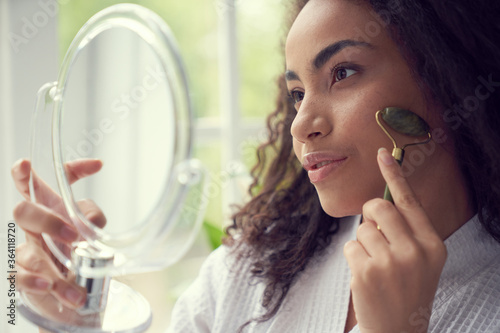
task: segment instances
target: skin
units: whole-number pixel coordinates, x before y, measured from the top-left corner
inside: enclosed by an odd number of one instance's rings
[[[295,154],[301,162],[308,153],[325,152],[346,158],[341,164],[315,185],[323,208],[329,215],[337,217],[362,214],[363,222],[358,229],[357,240],[346,244],[344,251],[353,276],[351,283],[352,299],[346,326],[347,332],[357,321],[362,332],[426,332],[427,327],[415,327],[410,324],[412,315],[423,309],[430,310],[446,255],[443,241],[473,216],[464,180],[459,170],[449,134],[439,142],[433,142],[434,151],[406,176],[385,148],[378,153],[380,147],[392,148],[391,142],[375,122],[375,112],[385,107],[394,106],[411,110],[424,119],[434,129],[439,129],[446,133],[445,126],[438,114],[439,107],[428,105],[398,47],[381,24],[371,8],[364,4],[340,0],[312,0],[304,7],[290,30],[286,45],[287,85],[298,112],[291,129]],[[386,181],[394,197],[395,205],[381,199]],[[361,36],[372,24],[378,24],[380,33]],[[394,134],[397,142],[404,143],[414,142],[412,138]],[[337,52],[323,52],[332,45],[337,45]],[[412,152],[414,148],[407,148],[407,157]]]
[[[18,224],[26,232],[26,243],[21,244],[16,251],[17,289],[30,294],[35,297],[35,301],[46,301],[55,300],[70,308],[77,308],[83,305],[86,297],[84,289],[75,284],[72,276],[66,276],[62,273],[67,271],[61,266],[48,249],[41,235],[42,231],[62,243],[69,244],[79,238],[78,233],[70,223],[69,218],[63,211],[56,208],[62,206],[62,199],[49,188],[40,179],[35,179],[38,194],[46,198],[46,206],[30,201],[30,190],[29,185],[31,174],[31,165],[29,161],[23,159],[15,163],[11,171],[16,187],[25,199],[15,207],[13,214]],[[65,167],[69,182],[73,183],[80,179],[91,175],[99,171],[102,166],[102,162],[97,160],[78,160],[67,163]],[[77,203],[80,211],[97,226],[104,227],[106,220],[101,210],[91,200],[84,200]]]

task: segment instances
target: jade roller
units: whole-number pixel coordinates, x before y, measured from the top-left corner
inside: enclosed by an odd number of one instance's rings
[[[405,148],[409,146],[428,143],[431,139],[430,127],[428,125],[421,117],[411,111],[395,107],[388,107],[376,112],[376,120],[378,124],[389,138],[390,138],[394,146],[392,153],[392,155],[401,166],[404,158]],[[413,137],[421,137],[425,136],[427,137],[424,141],[411,143],[403,145],[401,148],[397,147],[396,141],[382,123],[381,118],[385,124],[397,133]],[[386,186],[384,194],[384,199],[393,202],[392,196],[387,185]]]

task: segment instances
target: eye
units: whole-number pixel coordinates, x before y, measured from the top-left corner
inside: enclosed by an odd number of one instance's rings
[[[304,97],[304,92],[295,90],[294,90],[290,92],[290,97],[293,101],[295,105],[296,104],[302,101]]]
[[[357,70],[338,66],[340,67],[336,67],[332,70],[333,74],[334,82],[338,82],[345,79],[350,76],[357,73],[358,72]]]

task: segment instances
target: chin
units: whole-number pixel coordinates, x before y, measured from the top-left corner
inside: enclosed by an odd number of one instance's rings
[[[368,201],[375,198],[382,198],[385,187],[385,183],[382,183],[383,186],[376,186],[372,188],[367,188],[365,192],[361,191],[351,191],[347,190],[343,191],[317,191],[322,209],[330,216],[337,218],[362,214],[363,205]]]
[[[365,202],[355,202],[355,200],[346,200],[346,198],[338,199],[334,199],[330,197],[326,198],[320,195],[319,196],[321,206],[327,215],[338,218],[349,216],[358,215],[362,213],[362,207]]]

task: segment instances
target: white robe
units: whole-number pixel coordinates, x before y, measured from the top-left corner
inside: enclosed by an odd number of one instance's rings
[[[491,237],[474,217],[448,238],[445,242],[448,254],[435,297],[428,333],[452,332],[457,333],[500,332],[500,244]],[[320,255],[314,257],[292,286],[277,314],[267,322],[249,325],[244,332],[263,333],[343,333],[346,321],[350,295],[350,272],[343,254],[343,246],[347,241],[355,238],[360,216],[341,219],[339,231],[335,234],[329,247]],[[203,266],[197,279],[179,299],[174,308],[168,333],[230,333],[235,332],[243,323],[264,313],[261,303],[264,284],[251,278],[248,262],[243,261],[237,262],[225,246],[221,246],[209,256]],[[409,320],[418,331],[425,313],[413,315]],[[356,325],[350,333],[360,332]]]

